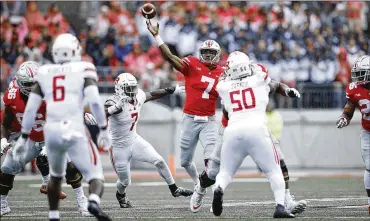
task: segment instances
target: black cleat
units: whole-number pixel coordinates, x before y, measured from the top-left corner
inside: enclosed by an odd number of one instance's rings
[[[88,204],[88,211],[97,218],[98,221],[112,221],[112,220],[107,214],[102,211],[98,204],[94,201],[89,201]]]
[[[191,190],[180,187],[179,187],[175,190],[177,191],[172,192],[173,197],[177,197],[182,196],[187,197],[192,195],[193,193],[193,191]]]
[[[223,208],[222,204],[223,202],[223,194],[224,194],[222,189],[219,185],[214,192],[214,195],[212,205],[213,214],[216,216],[220,216],[222,214]]]
[[[125,194],[120,194],[117,190],[116,195],[116,197],[119,203],[121,208],[132,208],[132,206],[130,202],[126,196],[126,192]]]
[[[295,216],[291,213],[286,211],[284,206],[279,204],[276,207],[273,217],[274,218],[294,218]]]

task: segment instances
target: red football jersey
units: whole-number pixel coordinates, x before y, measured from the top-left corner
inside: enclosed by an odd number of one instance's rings
[[[217,100],[219,96],[216,90],[216,86],[218,82],[218,78],[222,75],[223,71],[221,66],[217,65],[215,69],[211,70],[196,58],[192,56],[188,56],[183,59],[185,66],[180,72],[184,74],[185,80],[185,84],[186,98],[184,108],[184,113],[200,116],[211,116],[215,115],[216,105]]]
[[[357,85],[353,83],[352,83],[346,87],[346,98],[351,102],[355,104],[361,112],[362,114],[362,121],[361,119],[363,129],[364,129],[370,132],[370,90],[365,88],[364,89],[364,85]]]
[[[16,119],[12,122],[12,132],[19,132],[21,129],[23,114],[25,110],[26,104],[21,97],[21,91],[16,87],[12,87],[7,90],[3,96],[3,100],[5,105],[14,115]],[[46,121],[46,104],[44,101],[37,112],[35,123],[33,127],[29,136],[31,140],[36,142],[40,142],[44,141],[43,128]],[[13,129],[14,126],[14,131]]]

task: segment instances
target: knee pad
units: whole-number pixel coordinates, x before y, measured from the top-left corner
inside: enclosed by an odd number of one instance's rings
[[[8,193],[13,187],[14,179],[15,175],[3,173],[1,170],[0,175],[0,195],[8,195]]]
[[[289,181],[289,178],[288,169],[286,165],[284,160],[280,160],[280,167],[283,174],[284,179],[285,181]]]
[[[72,187],[75,186],[80,185],[83,178],[82,174],[80,172],[72,163],[68,163],[67,166],[65,178],[66,178],[66,183],[72,186]]]
[[[189,167],[191,165],[192,161],[188,160],[181,160],[181,167]]]
[[[120,183],[125,186],[127,186],[131,184],[131,178],[130,178],[128,165],[120,164],[116,164],[116,168],[117,174],[119,178]]]
[[[156,167],[163,168],[165,167],[166,163],[163,158],[158,158],[160,159],[156,160],[154,164]]]
[[[200,181],[200,185],[202,188],[206,188],[212,186],[215,182],[215,180],[210,179],[207,174],[206,171],[203,171],[201,175],[199,177]]]
[[[36,165],[40,172],[41,172],[42,176],[47,176],[49,173],[49,165],[48,161],[47,156],[43,156],[41,155],[36,158]]]

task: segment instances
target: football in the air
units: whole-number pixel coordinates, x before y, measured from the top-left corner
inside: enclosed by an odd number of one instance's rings
[[[156,15],[156,9],[154,5],[150,3],[145,3],[147,4],[144,4],[141,8],[142,15],[147,19],[151,19],[155,17]]]

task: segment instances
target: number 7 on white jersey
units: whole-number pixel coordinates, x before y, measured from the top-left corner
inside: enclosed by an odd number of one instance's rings
[[[206,89],[204,91],[202,95],[202,98],[205,99],[209,99],[209,93],[213,87],[213,86],[215,83],[215,79],[205,76],[202,76],[201,81],[201,82],[205,82],[209,84],[208,85]]]

